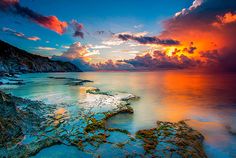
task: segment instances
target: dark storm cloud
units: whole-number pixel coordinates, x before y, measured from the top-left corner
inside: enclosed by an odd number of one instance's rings
[[[73,20],[72,19],[71,24],[74,30],[74,32],[73,36],[76,37],[84,38],[84,33],[82,32],[83,26],[83,24],[79,23],[75,20]]]
[[[195,47],[192,41],[189,46],[189,47],[184,48],[183,51],[184,52],[186,52],[190,54],[194,54],[194,53],[197,48],[196,45]]]
[[[183,13],[181,13],[170,19],[165,21],[164,23],[165,25],[165,29],[164,33],[168,33],[169,31],[173,31],[172,33],[179,30],[187,28],[195,27],[204,28],[208,28],[208,25],[210,25],[217,20],[217,16],[220,15],[224,14],[228,12],[235,12],[236,10],[236,4],[235,0],[229,0],[225,1],[221,0],[203,0],[202,4],[197,7],[196,8]],[[196,24],[200,24],[200,25],[196,25]],[[205,24],[206,25],[201,25],[203,24]]]
[[[105,31],[101,30],[97,31],[96,30],[95,34],[100,35],[106,34],[105,33]]]
[[[173,56],[169,56],[165,53],[167,52],[159,51],[154,51],[152,54],[152,55],[148,53],[142,56],[136,56],[134,59],[124,60],[124,62],[128,63],[134,66],[136,70],[140,70],[144,69],[149,70],[168,69],[180,69],[194,67],[200,64],[200,61],[188,57],[184,55],[180,55],[179,57],[174,55]]]
[[[212,51],[209,50],[205,52],[200,52],[201,56],[201,57],[205,58],[209,60],[218,60],[219,56],[219,54],[217,50],[210,50]]]
[[[179,45],[180,43],[180,42],[175,40],[169,39],[160,39],[156,37],[142,36],[137,36],[129,34],[118,34],[117,37],[122,40],[125,41],[132,40],[137,42],[141,44],[152,44],[167,45]]]
[[[217,71],[221,71],[236,72],[236,60],[235,49],[223,48],[223,49],[218,51],[218,50],[210,50],[205,52],[201,52],[201,56],[206,59],[205,63],[204,63],[206,67],[207,67],[212,70]],[[219,51],[221,52],[225,52],[223,54],[219,54]]]

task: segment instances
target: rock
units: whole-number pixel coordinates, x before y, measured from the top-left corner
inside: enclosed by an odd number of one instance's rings
[[[94,94],[98,94],[103,95],[111,96],[113,95],[108,92],[100,91],[100,89],[93,88],[95,89],[90,89],[86,90],[86,93]]]
[[[95,94],[85,93],[86,97],[81,99],[81,106],[73,105],[67,105],[63,104],[55,105],[48,105],[38,101],[32,101],[12,96],[4,93],[0,91],[0,131],[4,134],[0,138],[0,157],[29,157],[36,154],[43,149],[57,144],[61,144],[69,146],[74,146],[83,152],[91,154],[94,156],[104,155],[124,157],[202,157],[206,157],[202,146],[203,136],[198,132],[187,126],[184,122],[174,123],[158,121],[156,127],[149,129],[140,130],[134,136],[127,130],[116,128],[107,128],[106,123],[107,119],[120,113],[134,113],[133,109],[129,106],[129,102],[137,98],[135,95],[123,93],[114,93],[111,95],[104,95],[100,89],[101,94]],[[96,91],[97,88],[89,87],[88,89]]]
[[[44,57],[37,55],[31,54],[23,50],[22,50],[0,40],[0,72],[4,72],[7,73],[8,77],[12,77],[12,73],[20,72],[24,73],[39,72],[80,72],[81,70],[74,65],[68,62],[54,61],[48,58],[49,57]]]
[[[164,122],[158,121],[156,127],[151,129],[140,130],[136,132],[136,136],[137,138],[142,140],[143,142],[143,147],[147,154],[148,154],[154,157],[166,157],[170,155],[180,155],[180,157],[207,157],[203,149],[203,145],[202,145],[204,137],[197,131],[188,126],[185,122],[181,121],[177,123]]]
[[[92,82],[94,82],[90,80],[86,80],[74,78],[60,77],[54,77],[51,76],[47,78],[62,80],[67,80],[66,86],[67,85],[74,86],[83,85],[85,83]]]
[[[18,142],[22,137],[21,120],[20,115],[19,115],[15,104],[13,100],[12,102],[11,96],[4,93],[0,91],[0,129],[1,133],[0,138],[0,146],[4,146],[8,143],[6,142]]]

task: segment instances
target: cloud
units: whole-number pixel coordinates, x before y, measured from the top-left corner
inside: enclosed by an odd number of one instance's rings
[[[76,42],[72,44],[68,50],[64,52],[62,56],[72,59],[79,58],[83,58],[85,54],[89,53],[88,50],[89,49],[85,46],[81,45],[81,43],[80,42]]]
[[[95,34],[100,35],[106,34],[105,33],[105,31],[101,30],[97,31],[96,30]]]
[[[99,50],[94,49],[90,50],[91,47],[88,45],[83,45],[79,42],[74,42],[76,43],[71,44],[67,50],[63,52],[63,55],[62,53],[61,57],[66,58],[69,60],[80,59],[86,61],[87,61],[91,60],[90,56],[96,55],[100,54]],[[54,58],[59,58],[55,56],[54,56]]]
[[[215,61],[213,60],[218,60],[219,56],[219,54],[217,50],[209,50],[207,51],[199,53],[201,54],[201,57],[206,58],[208,60]]]
[[[12,29],[5,27],[4,28],[3,26],[2,31],[14,36],[25,39],[33,41],[37,41],[41,39],[40,38],[36,36],[27,36],[20,32],[18,32]]]
[[[89,58],[87,58],[88,56],[95,55],[99,54],[99,50],[88,50],[91,48],[87,45],[83,45],[79,42],[77,42],[73,43],[71,46],[70,44],[70,48],[61,55],[70,59],[74,59],[78,58],[86,60],[89,60]]]
[[[127,52],[129,54],[137,54],[141,52],[134,50],[130,50],[128,51],[124,51]]]
[[[64,52],[61,56],[53,56],[54,61],[55,60],[68,61],[76,65],[82,69],[84,71],[109,71],[128,70],[132,71],[147,70],[170,69],[178,69],[191,68],[202,65],[201,64],[201,62],[193,58],[188,57],[182,54],[181,55],[173,54],[172,56],[166,55],[169,54],[165,51],[154,50],[149,53],[146,53],[142,55],[136,55],[140,52],[133,50],[135,51],[127,51],[125,52],[136,56],[134,58],[126,60],[107,60],[103,62],[96,63],[92,62],[90,62],[92,58],[89,56],[100,53],[96,50],[90,51],[88,46],[82,45],[78,42],[73,44],[72,44],[68,50]]]
[[[44,47],[40,46],[36,48],[39,50],[48,51],[56,50],[56,48],[48,47]]]
[[[103,41],[102,44],[109,46],[117,46],[122,44],[125,42],[123,40],[119,40],[118,38],[118,40],[116,39],[112,40],[114,39],[109,39],[111,40]]]
[[[125,34],[121,33],[123,34],[116,34],[116,37],[124,41],[132,40],[137,42],[141,44],[149,44],[166,45],[179,45],[180,43],[180,42],[175,40],[169,39],[161,39],[154,36],[153,37],[149,36],[144,36],[140,35],[142,36],[131,34]]]
[[[65,49],[69,49],[70,47],[71,46],[64,45],[60,46]]]
[[[224,52],[224,54],[220,54],[218,50],[210,50],[203,52],[200,53],[202,58],[204,58],[205,59],[204,66],[211,70],[216,71],[221,71],[236,72],[236,62],[235,64],[236,59],[235,50],[233,49],[224,48],[223,50],[219,50]]]
[[[195,50],[197,50],[197,49],[196,45],[195,47],[192,41],[189,46],[190,47],[185,47],[182,51],[182,52],[186,52],[190,54],[194,54]]]
[[[190,12],[200,6],[201,6],[201,5],[203,2],[203,0],[194,0],[192,4],[188,9],[184,8],[179,12],[175,13],[175,17],[176,17],[188,14]]]
[[[40,40],[40,38],[35,36],[30,37],[26,38],[29,40],[36,41]]]
[[[86,57],[94,55],[99,55],[100,53],[100,51],[98,50],[93,50],[84,55],[84,57]]]
[[[236,69],[235,67],[236,65],[232,63],[229,65],[226,59],[230,60],[236,58],[236,47],[235,43],[236,31],[236,15],[235,13],[236,9],[236,5],[235,0],[229,0],[225,1],[219,0],[205,0],[199,1],[195,0],[192,6],[182,11],[176,16],[164,21],[164,31],[157,37],[162,38],[171,38],[176,40],[181,41],[181,45],[186,47],[187,43],[193,42],[196,48],[188,48],[188,52],[194,51],[194,56],[203,60],[207,59],[202,56],[201,52],[207,52],[213,50],[217,50],[218,54],[217,60],[214,61],[214,64],[210,67],[215,67],[215,69],[223,69],[226,71],[231,71]],[[208,60],[210,64],[209,58]]]
[[[99,50],[93,49],[91,51],[91,46],[89,45],[83,45],[79,42],[74,42],[76,43],[71,44],[67,50],[62,53],[62,55],[58,56],[52,56],[52,60],[57,60],[70,62],[74,64],[80,68],[80,69],[84,71],[88,71],[95,70],[93,66],[88,62],[92,59],[91,56],[98,55],[100,54]]]
[[[135,58],[127,60],[124,60],[122,61],[132,65],[135,69],[136,70],[149,70],[168,69],[178,69],[189,68],[197,66],[200,64],[200,61],[193,59],[195,58],[190,58],[182,54],[183,55],[177,56],[178,55],[169,56],[168,57],[167,52],[163,51],[155,50],[151,53],[147,53],[143,55],[137,55]]]
[[[83,26],[84,25],[79,23],[75,20],[72,20],[71,23],[72,27],[73,25],[74,32],[73,36],[76,37],[84,38],[84,33],[82,32]]]
[[[218,15],[217,17],[217,21],[213,23],[213,26],[220,27],[224,25],[232,23],[236,23],[236,13],[229,12],[227,13],[226,13],[222,16]]]
[[[125,41],[125,40],[118,38],[118,35],[123,35],[128,34],[130,35],[132,34],[129,32],[122,32],[117,34],[110,32],[112,37],[108,40],[102,42],[103,45],[110,46],[118,46],[126,42]],[[144,35],[148,34],[148,32],[140,32],[136,33],[133,33],[132,35],[139,36],[146,36]],[[138,46],[136,43],[136,45],[134,44],[131,46]]]
[[[107,49],[112,47],[105,45],[93,45],[95,46],[90,46],[91,48],[96,49]]]
[[[225,1],[219,0],[205,0],[200,2],[202,3],[198,3],[197,7],[189,7],[192,8],[188,10],[188,14],[180,14],[180,15],[176,17],[176,16],[165,21],[164,22],[164,26],[165,30],[162,33],[162,37],[182,35],[183,36],[190,36],[189,31],[191,31],[192,29],[193,35],[191,36],[195,35],[193,31],[199,30],[203,33],[207,32],[211,32],[215,31],[214,27],[212,27],[212,23],[216,21],[218,16],[224,14],[228,12],[232,12],[236,10],[236,4],[234,0],[229,0]]]
[[[135,69],[132,65],[122,61],[118,61],[108,60],[102,63],[90,64],[91,70],[100,71],[100,70],[103,71],[114,71],[129,70],[135,70]]]
[[[32,21],[43,27],[47,28],[54,31],[59,34],[63,34],[65,31],[68,25],[67,22],[61,21],[55,16],[45,16],[38,13],[30,9],[31,8],[21,6],[18,0],[1,0],[0,3],[0,10],[21,16],[30,20],[31,21]]]
[[[12,7],[10,6],[15,5],[19,3],[19,0],[1,0],[0,3],[0,8],[5,11],[7,11],[8,7]]]
[[[141,24],[137,24],[139,25],[134,25],[134,28],[137,29],[143,28],[143,25]]]
[[[135,55],[140,53],[140,51],[134,50],[113,50],[110,52],[115,53],[126,53],[131,55]]]

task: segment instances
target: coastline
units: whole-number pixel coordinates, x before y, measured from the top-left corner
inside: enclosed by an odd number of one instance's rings
[[[131,94],[124,94],[113,92],[104,92],[94,87],[91,87],[85,90],[85,92],[87,97],[80,102],[89,109],[77,109],[72,116],[70,109],[71,105],[51,105],[49,106],[41,102],[24,99],[1,93],[2,103],[3,104],[7,105],[5,101],[12,103],[9,105],[14,105],[17,113],[21,116],[23,114],[22,124],[29,129],[35,129],[28,133],[25,133],[26,128],[22,129],[22,134],[18,135],[8,145],[1,148],[1,154],[4,153],[8,156],[13,157],[17,154],[17,157],[22,157],[26,155],[32,156],[38,153],[43,149],[56,144],[63,144],[67,146],[74,146],[85,153],[90,154],[98,152],[98,155],[92,155],[95,156],[100,156],[104,153],[99,153],[100,148],[105,145],[118,151],[123,151],[126,156],[149,156],[147,157],[158,156],[163,157],[172,155],[179,156],[188,156],[193,155],[197,157],[206,157],[202,146],[203,136],[198,132],[187,125],[183,122],[176,123],[162,122],[157,122],[157,126],[152,129],[138,130],[134,136],[129,131],[118,128],[107,128],[105,125],[107,120],[112,117],[121,113],[127,113],[131,114],[135,111],[129,105],[139,97]],[[75,81],[67,78],[50,78],[55,79],[68,80],[70,83]],[[117,135],[124,141],[114,139]],[[80,84],[69,84],[72,86],[83,86]],[[29,128],[28,122],[36,122],[29,125],[33,126]],[[22,106],[22,104],[34,105],[36,106]],[[130,146],[138,146],[135,149]],[[107,109],[103,107],[110,107]]]

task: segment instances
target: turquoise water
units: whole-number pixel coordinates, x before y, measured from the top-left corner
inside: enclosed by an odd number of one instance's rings
[[[54,145],[56,146],[49,147],[42,150],[35,156],[31,157],[34,158],[67,158],[69,156],[71,158],[92,158],[92,156],[83,152],[82,152],[75,147],[71,146],[70,147],[65,145]]]
[[[187,71],[160,71],[158,72],[101,72],[71,73],[25,74],[20,77],[27,82],[26,85],[17,87],[13,89],[6,90],[14,95],[35,100],[40,100],[47,103],[53,103],[78,104],[78,100],[83,96],[82,89],[78,86],[71,86],[65,85],[65,80],[55,80],[47,78],[50,76],[62,76],[92,80],[95,82],[86,84],[86,86],[94,86],[106,91],[115,91],[132,93],[142,98],[131,105],[134,109],[134,115],[123,114],[118,115],[109,120],[107,126],[112,127],[117,127],[126,129],[133,133],[139,129],[148,128],[152,128],[157,120],[175,122],[187,119],[187,123],[202,133],[205,137],[205,149],[209,157],[236,157],[236,137],[232,132],[236,132],[236,83],[236,74],[210,74]],[[42,150],[39,154],[56,151],[62,148],[61,153],[56,157],[61,157],[68,152],[80,152],[70,148],[65,148],[58,146]],[[232,131],[229,132],[229,127]]]

